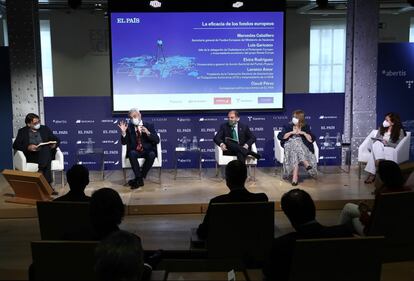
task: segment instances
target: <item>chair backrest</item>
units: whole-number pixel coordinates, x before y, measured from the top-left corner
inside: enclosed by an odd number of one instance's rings
[[[94,271],[95,255],[95,249],[98,243],[97,241],[35,241],[31,243],[34,274],[34,280],[96,280],[96,276]]]
[[[369,280],[371,281],[380,280],[381,272],[381,258],[379,253],[384,241],[383,237],[374,237],[358,238],[354,237],[352,238],[314,239],[298,240],[296,242],[290,270],[290,281],[303,281],[307,280],[330,281],[344,280],[351,281]]]
[[[207,248],[209,257],[214,258],[233,258],[240,259],[249,263],[263,262],[267,254],[271,247],[274,236],[274,202],[244,202],[242,203],[214,203],[210,205],[209,214]]]
[[[369,236],[382,235],[386,237],[386,247],[384,255],[384,259],[388,261],[393,261],[406,260],[408,256],[411,260],[414,256],[414,192],[402,192],[382,194],[377,197],[371,217],[371,223],[367,233]]]
[[[40,231],[42,241],[43,240],[83,240],[93,236],[93,229],[90,218],[90,204],[87,202],[43,202],[37,201],[37,209]]]
[[[282,147],[279,139],[278,138],[278,134],[282,131],[278,130],[275,130],[274,133],[274,149],[275,161],[276,159],[279,163],[283,163],[284,159],[284,151],[283,147]]]

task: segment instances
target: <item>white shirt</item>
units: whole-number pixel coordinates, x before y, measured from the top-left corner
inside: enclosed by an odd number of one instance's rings
[[[391,133],[390,132],[386,132],[385,134],[384,132],[383,140],[386,140],[384,141],[389,142],[391,135]]]

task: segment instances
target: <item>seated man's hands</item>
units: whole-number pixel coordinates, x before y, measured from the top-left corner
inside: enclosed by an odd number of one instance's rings
[[[29,144],[27,150],[29,151],[33,151],[31,152],[37,151],[38,147],[37,145],[33,144]]]
[[[227,147],[223,142],[222,144],[221,142],[220,147],[222,150],[223,151],[227,151]]]

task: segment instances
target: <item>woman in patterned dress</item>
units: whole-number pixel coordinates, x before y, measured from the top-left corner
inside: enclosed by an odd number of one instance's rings
[[[292,115],[292,120],[288,125],[284,126],[282,130],[278,135],[281,145],[284,149],[284,156],[283,175],[292,175],[292,186],[298,186],[298,180],[299,164],[303,164],[308,173],[313,177],[317,176],[317,160],[314,154],[313,142],[315,141],[315,137],[311,132],[310,127],[305,122],[305,113],[301,110],[295,110]]]

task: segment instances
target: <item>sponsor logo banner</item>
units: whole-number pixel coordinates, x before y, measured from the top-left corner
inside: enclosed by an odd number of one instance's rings
[[[104,153],[105,170],[121,169],[122,146],[120,140],[120,133],[117,125],[120,120],[127,120],[126,116],[111,116],[111,97],[45,97],[45,111],[46,123],[61,140],[61,148],[65,155],[65,165],[66,169],[75,163],[77,150],[86,148],[90,142],[94,148],[102,148]],[[344,94],[331,95],[323,94],[287,94],[285,98],[285,110],[272,112],[240,112],[241,116],[240,122],[247,124],[256,137],[256,145],[263,158],[258,162],[258,166],[268,167],[275,165],[274,154],[274,130],[279,130],[291,120],[291,113],[299,107],[305,111],[307,117],[306,121],[311,127],[317,141],[323,161],[327,165],[340,164],[341,158],[340,147],[336,147],[338,136],[342,136],[343,122]],[[215,167],[214,135],[222,123],[227,122],[227,112],[216,113],[160,114],[144,114],[143,119],[154,124],[156,130],[161,136],[163,159],[163,168],[174,169],[176,156],[175,148],[184,144],[188,147],[196,146],[200,148],[203,168]],[[198,168],[199,159],[197,153],[181,154],[177,156],[180,168]],[[101,163],[99,157],[82,156],[79,160],[91,169],[99,170]]]

